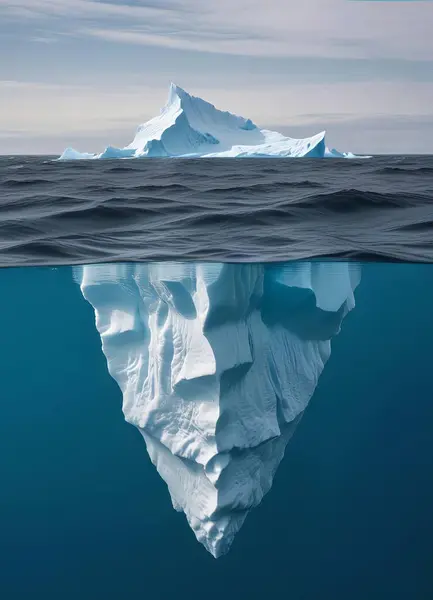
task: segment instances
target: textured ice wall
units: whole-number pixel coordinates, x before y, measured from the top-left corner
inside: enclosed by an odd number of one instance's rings
[[[249,264],[117,264],[85,266],[77,270],[82,292],[95,309],[96,321],[109,371],[122,390],[124,418],[142,432],[151,459],[168,486],[174,507],[184,512],[198,540],[216,557],[228,551],[249,510],[258,504],[270,488],[287,443],[311,397],[331,350],[330,340],[339,330],[342,319],[354,305],[353,293],[360,280],[359,266],[352,263],[330,263],[306,262],[280,266]]]

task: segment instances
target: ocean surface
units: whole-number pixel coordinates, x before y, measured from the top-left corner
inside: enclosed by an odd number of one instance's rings
[[[183,515],[173,511],[167,488],[149,460],[143,440],[135,428],[123,421],[120,390],[108,373],[91,306],[83,299],[70,267],[0,269],[0,312],[3,316],[0,370],[0,598],[7,600],[100,600],[139,598],[197,600],[287,598],[291,600],[431,600],[433,587],[433,404],[432,347],[433,265],[362,263],[362,277],[355,294],[356,306],[343,320],[341,331],[332,341],[332,352],[312,399],[278,469],[272,488],[259,507],[250,513],[229,554],[215,561],[195,539]]]
[[[53,157],[18,157],[0,157],[0,266],[70,264],[103,261],[188,260],[237,261],[279,261],[317,257],[328,257],[365,260],[433,261],[433,156],[383,156],[365,160],[269,159],[160,159],[57,162]]]

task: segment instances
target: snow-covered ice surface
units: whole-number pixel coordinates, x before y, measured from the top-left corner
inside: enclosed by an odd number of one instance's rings
[[[250,510],[259,504],[269,490],[286,446],[313,393],[331,350],[330,339],[337,334],[345,314],[354,307],[354,291],[360,280],[360,267],[357,263],[307,262],[281,265],[172,263],[92,265],[76,268],[75,274],[84,296],[93,306],[109,371],[123,392],[123,410],[126,420],[137,427],[144,437],[150,458],[167,484],[175,509],[184,512],[198,540],[216,557],[226,553]]]
[[[192,96],[175,84],[171,84],[168,99],[160,115],[143,124],[138,128],[134,140],[125,148],[108,147],[100,154],[81,153],[71,148],[66,149],[60,158],[64,160],[83,159],[160,157],[271,157],[279,158],[314,157],[357,158],[351,153],[342,153],[327,147],[325,143],[325,132],[303,139],[294,139],[273,131],[258,128],[251,120],[226,112],[220,111],[211,104],[197,97]]]

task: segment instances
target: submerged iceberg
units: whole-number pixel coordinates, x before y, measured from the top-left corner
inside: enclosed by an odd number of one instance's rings
[[[303,139],[294,139],[273,131],[258,128],[251,120],[226,112],[220,111],[211,104],[197,97],[192,96],[175,84],[171,84],[168,99],[160,115],[143,124],[138,128],[134,140],[125,148],[108,147],[100,154],[81,153],[71,148],[65,149],[60,160],[85,159],[158,157],[278,157],[282,158],[313,157],[356,158],[352,153],[342,153],[328,148],[325,143],[325,132]]]
[[[167,484],[175,510],[184,512],[198,540],[216,557],[226,553],[250,510],[259,504],[271,487],[274,475],[290,439],[317,385],[319,377],[331,353],[331,338],[339,332],[342,319],[354,306],[354,291],[361,278],[358,264],[306,262],[281,265],[245,264],[113,264],[78,267],[75,272],[83,294],[94,308],[97,326],[110,373],[123,393],[123,410],[126,420],[137,427],[143,436],[150,458]]]

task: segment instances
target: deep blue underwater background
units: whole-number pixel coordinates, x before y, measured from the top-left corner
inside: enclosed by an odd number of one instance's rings
[[[271,490],[260,507],[250,513],[229,554],[216,561],[196,541],[183,516],[172,509],[168,491],[149,460],[140,434],[123,420],[120,392],[107,371],[91,307],[84,301],[68,267],[0,270],[1,357],[0,482],[0,598],[7,600],[115,600],[135,598],[194,600],[284,598],[292,600],[431,600],[433,596],[433,317],[433,265],[365,264],[356,296],[356,308],[347,316],[309,408],[288,448]]]

